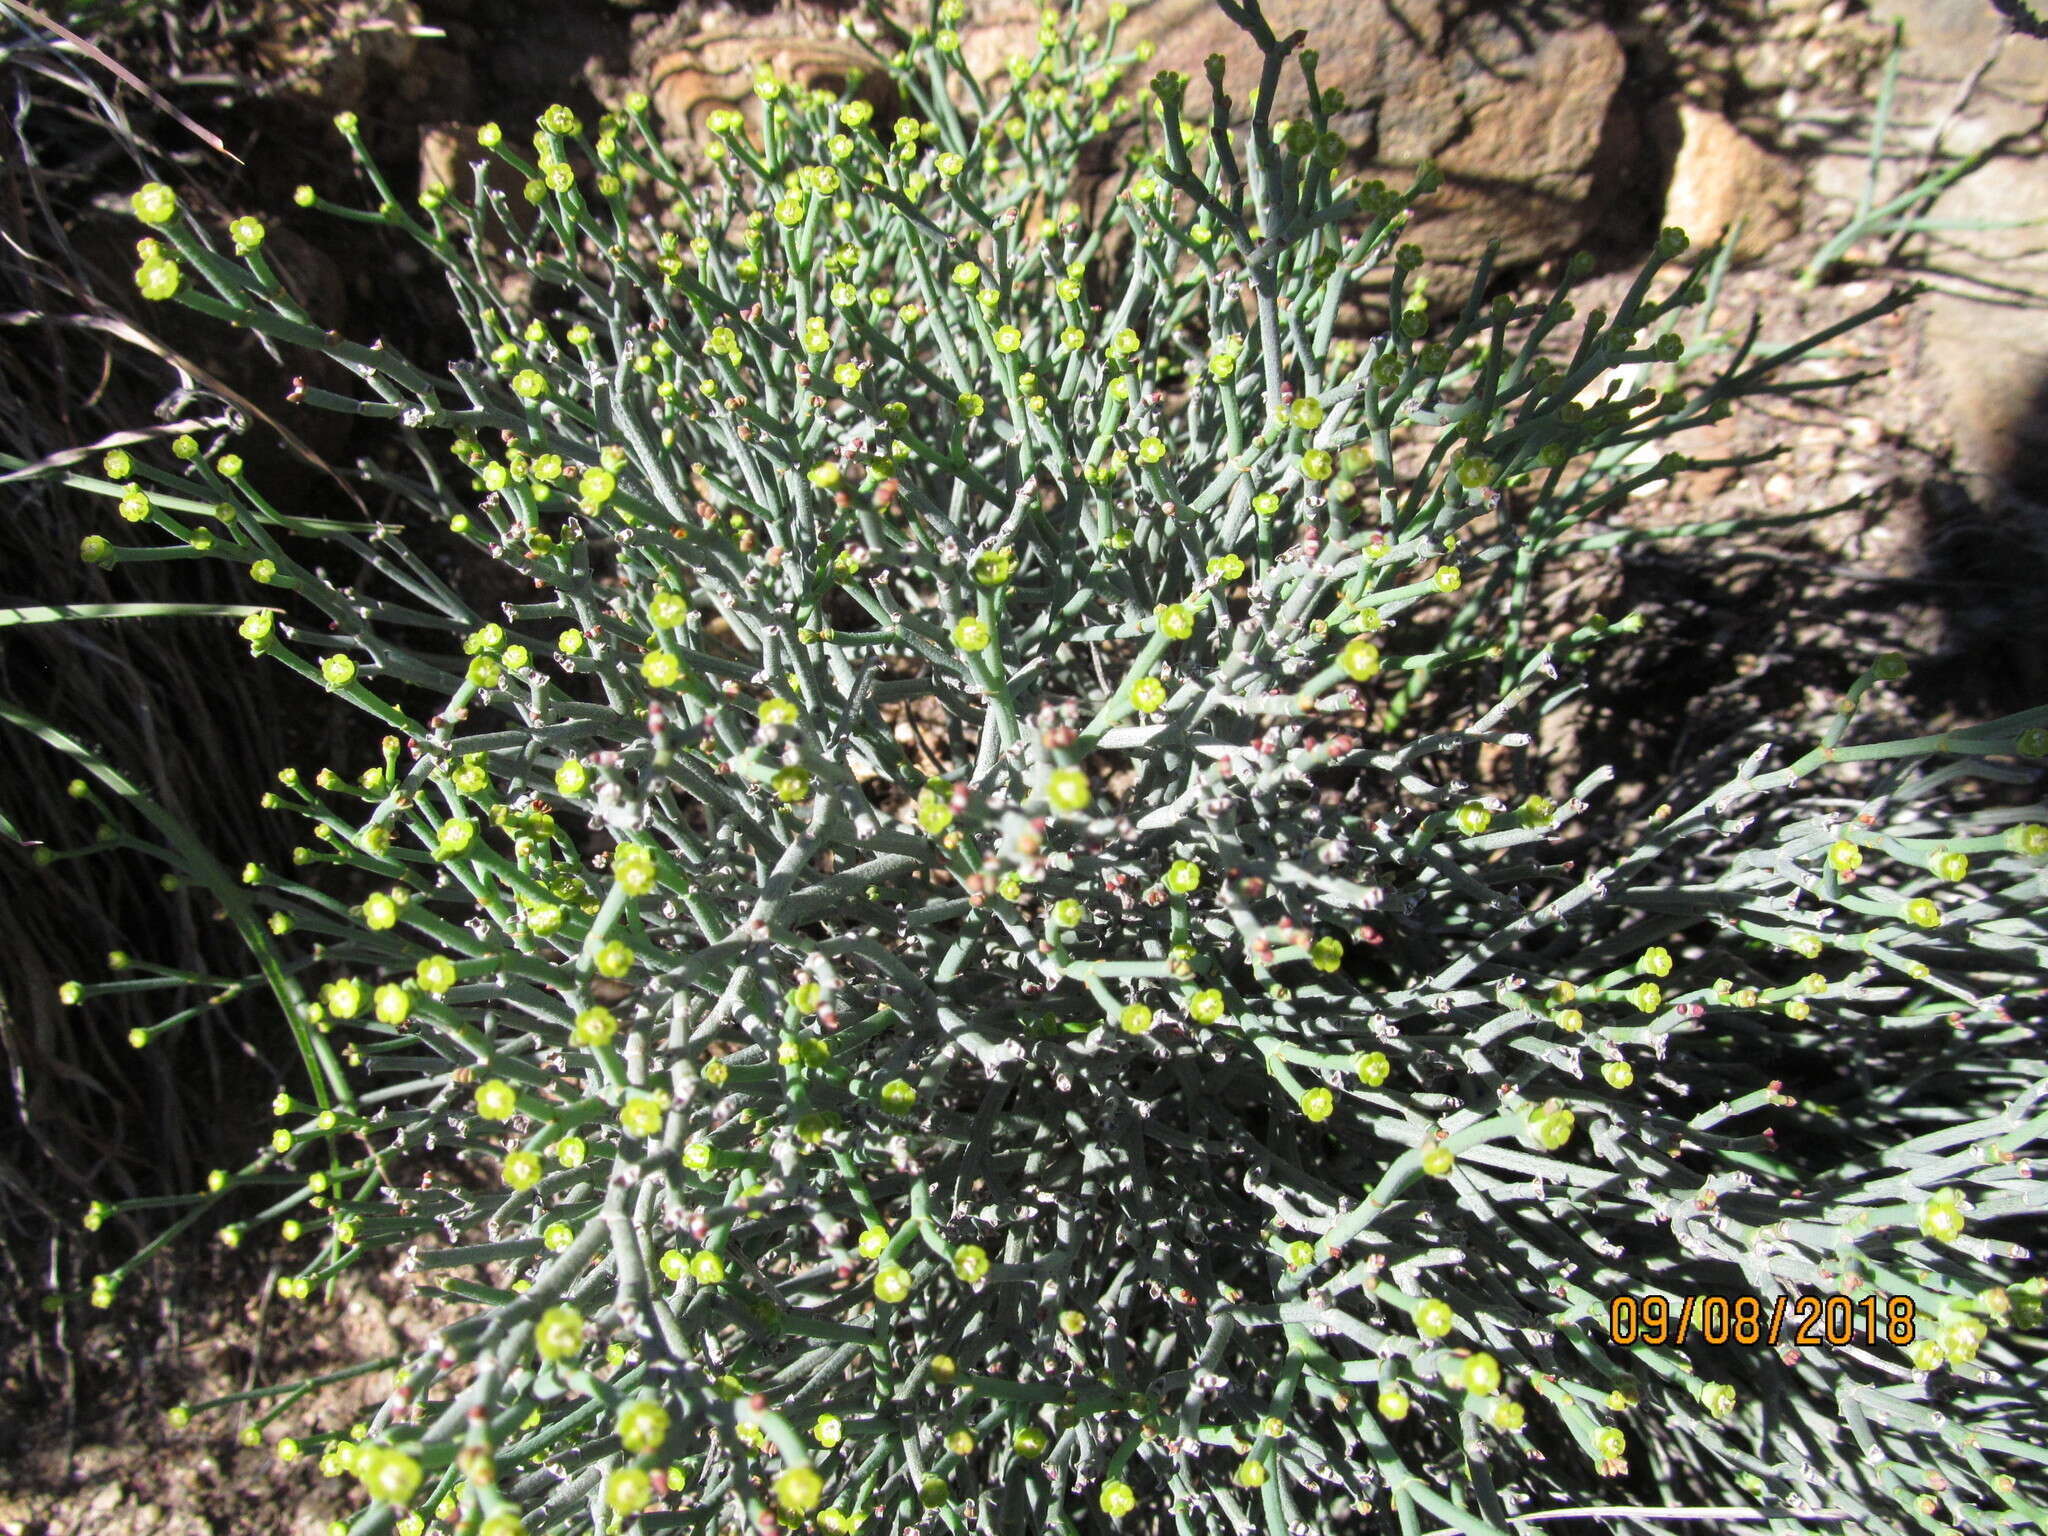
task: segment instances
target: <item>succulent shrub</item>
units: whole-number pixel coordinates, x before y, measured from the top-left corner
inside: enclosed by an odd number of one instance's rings
[[[1576,261],[1552,292],[1430,305],[1406,224],[1436,173],[1401,191],[1347,177],[1311,52],[1230,3],[1265,61],[1248,120],[1236,128],[1216,60],[1207,125],[1190,125],[1179,78],[1152,81],[1147,140],[1098,219],[1069,206],[1127,50],[1056,12],[1000,91],[962,73],[949,0],[886,67],[910,116],[761,79],[763,136],[721,115],[696,171],[658,142],[639,96],[592,125],[551,108],[527,146],[490,126],[480,149],[526,182],[398,198],[341,120],[372,202],[299,201],[408,235],[449,280],[477,353],[444,371],[325,333],[281,291],[254,219],[202,229],[161,185],[143,189],[142,291],[342,362],[362,386],[301,403],[387,419],[411,462],[366,465],[392,515],[347,525],[271,504],[222,442],[75,477],[155,541],[96,535],[87,559],[228,559],[272,607],[243,621],[250,647],[389,728],[378,762],[281,773],[271,803],[307,827],[290,868],[247,868],[232,901],[304,1048],[268,1148],[211,1192],[250,1203],[225,1238],[280,1227],[294,1298],[391,1249],[451,1311],[361,1425],[300,1422],[300,1383],[264,1390],[254,1432],[362,1482],[361,1530],[848,1530],[1507,1531],[1514,1516],[1588,1506],[1849,1518],[1870,1531],[1987,1530],[2042,1517],[2038,1284],[2007,1234],[2045,1204],[2025,1161],[2044,1134],[2042,710],[1922,739],[1863,740],[1857,715],[1903,663],[1865,657],[1818,738],[1725,760],[1709,794],[1589,832],[1607,774],[1590,762],[1562,801],[1524,792],[1533,732],[1635,622],[1543,614],[1551,573],[1637,536],[1613,515],[1635,489],[1685,470],[1668,439],[1750,397],[1823,387],[1800,368],[1845,326],[1766,353],[1706,329],[1713,279],[1668,231],[1615,311],[1575,312]],[[1850,1302],[1855,1341],[1763,1339],[1787,1303]],[[1310,116],[1279,124],[1268,109],[1284,68],[1302,71]],[[1374,335],[1336,336],[1346,299],[1385,308]]]

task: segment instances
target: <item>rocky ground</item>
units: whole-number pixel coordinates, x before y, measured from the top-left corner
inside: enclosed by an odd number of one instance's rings
[[[1571,603],[1648,614],[1651,640],[1563,729],[1621,759],[1625,793],[1651,793],[1701,740],[1769,718],[1815,718],[1875,648],[1921,657],[1905,703],[1920,719],[1979,716],[2048,697],[2048,610],[2048,234],[2040,226],[1875,232],[1814,263],[1862,207],[1878,207],[1950,156],[1984,152],[1985,162],[1921,213],[1958,222],[2004,221],[2048,209],[2048,46],[2006,33],[1984,0],[1673,0],[1664,5],[1402,6],[1405,31],[1374,6],[1270,5],[1276,27],[1310,26],[1324,50],[1324,77],[1357,104],[1346,132],[1389,166],[1434,155],[1451,175],[1444,213],[1422,233],[1434,256],[1455,259],[1492,234],[1527,280],[1582,244],[1606,254],[1613,294],[1658,223],[1681,222],[1702,245],[1741,219],[1741,256],[1710,326],[1732,333],[1757,316],[1765,348],[1842,319],[1908,277],[1935,290],[1913,309],[1845,338],[1810,374],[1866,376],[1832,403],[1780,401],[1684,445],[1699,458],[1779,450],[1771,465],[1695,476],[1643,494],[1620,518],[1652,527],[1836,508],[1729,554],[1646,554],[1591,572]],[[239,1444],[234,1411],[170,1430],[166,1407],[369,1359],[425,1335],[433,1315],[402,1278],[366,1273],[327,1301],[288,1305],[268,1296],[269,1256],[192,1246],[160,1278],[99,1313],[67,1299],[28,1337],[0,1340],[0,1536],[294,1536],[323,1530],[347,1502],[310,1464]],[[757,55],[824,82],[846,69],[829,9],[638,11],[600,3],[356,0],[317,7],[280,0],[224,59],[187,58],[179,68],[264,73],[279,90],[243,122],[249,205],[273,213],[333,145],[312,138],[326,112],[357,109],[381,154],[443,176],[477,121],[518,121],[556,97],[595,105],[631,85],[654,88],[670,122],[687,126],[712,104],[744,102],[745,65]],[[334,320],[358,335],[394,329],[387,275],[364,264],[312,257]],[[1133,20],[1162,39],[1162,59],[1197,79],[1215,36],[1205,0],[1162,0]],[[1895,21],[1904,33],[1885,156],[1868,182],[1874,106]],[[293,1415],[342,1424],[389,1383],[373,1376],[331,1389]],[[968,37],[977,57],[1000,59],[1010,23],[997,12]]]

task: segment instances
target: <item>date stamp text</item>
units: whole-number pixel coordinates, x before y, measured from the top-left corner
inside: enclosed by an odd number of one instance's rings
[[[1671,1297],[1651,1295],[1613,1297],[1608,1304],[1610,1340],[1615,1346],[1664,1346],[1696,1341],[1711,1345],[1790,1346],[1801,1348],[1844,1347],[1852,1344],[1910,1346],[1917,1336],[1917,1306],[1911,1297],[1878,1295],[1778,1297],[1768,1303],[1757,1297],[1698,1294]]]

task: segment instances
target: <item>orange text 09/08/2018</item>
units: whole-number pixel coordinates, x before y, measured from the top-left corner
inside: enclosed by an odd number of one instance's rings
[[[1762,1298],[1708,1293],[1668,1297],[1658,1294],[1614,1297],[1608,1303],[1609,1338],[1615,1345],[1678,1345],[1693,1340],[1713,1345],[1733,1344],[1814,1348],[1869,1344],[1911,1345],[1917,1336],[1917,1305],[1911,1297],[1876,1294]]]

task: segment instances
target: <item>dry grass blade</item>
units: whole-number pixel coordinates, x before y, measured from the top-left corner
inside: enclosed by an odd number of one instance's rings
[[[94,44],[23,0],[0,0],[1,4],[80,50],[217,152],[239,164],[243,163],[214,133],[195,122],[146,83]]]
[[[165,459],[161,445],[180,432],[207,438],[268,417],[139,314],[104,209],[156,172],[176,108],[36,11],[0,0],[0,137],[0,459],[1,497],[13,536],[0,602],[18,621],[0,621],[0,700],[59,728],[123,769],[205,846],[273,860],[286,854],[284,832],[255,809],[269,772],[290,755],[335,753],[330,718],[300,717],[278,705],[273,681],[231,661],[242,648],[228,624],[57,623],[58,616],[107,618],[242,610],[246,584],[189,565],[143,564],[102,572],[76,560],[80,538],[108,530],[106,506],[50,481],[117,447]],[[75,1297],[109,1256],[77,1223],[87,1199],[177,1195],[233,1149],[237,1103],[260,1103],[276,1069],[264,1056],[285,1044],[276,1009],[243,992],[132,1051],[127,1036],[214,995],[213,987],[112,990],[66,1008],[61,983],[104,973],[109,951],[125,948],[196,976],[238,977],[247,954],[216,912],[221,903],[194,883],[167,887],[148,824],[124,805],[69,794],[73,766],[36,735],[0,728],[0,1052],[0,1249],[35,1277],[0,1281],[0,1367],[24,1421],[61,1423],[98,1392],[124,1401],[134,1383],[96,1379],[73,1315],[44,1316],[35,1303],[44,1291]],[[296,455],[346,491],[345,482],[304,443]],[[194,1096],[225,1111],[196,1115],[181,1106]],[[146,1238],[154,1220],[127,1222],[129,1242]],[[145,90],[137,102],[98,66]],[[233,166],[207,157],[216,177],[232,177]]]
[[[287,425],[199,364],[106,308],[101,299],[48,270],[37,275],[60,295],[95,312],[58,315],[21,310],[0,316],[0,323],[14,325],[40,323],[101,331],[147,352],[174,368],[180,377],[180,395],[202,390],[222,399],[243,417],[261,421],[298,458],[325,476],[366,518],[371,516],[367,503],[343,475]],[[0,483],[58,469],[89,458],[109,448],[154,437],[216,429],[224,425],[240,426],[217,416],[176,422],[141,432],[112,433],[90,446],[56,450],[22,469],[0,477]]]
[[[92,620],[179,617],[240,617],[266,610],[250,605],[157,603],[153,604],[94,604],[29,606],[0,610],[0,629],[27,624],[60,623]]]
[[[88,444],[52,452],[18,470],[0,475],[0,484],[23,480],[35,480],[102,456],[111,449],[131,447],[169,439],[181,434],[216,430],[223,424],[219,418],[182,418],[152,429],[125,430],[109,433]],[[20,317],[0,315],[0,324],[11,323]]]

